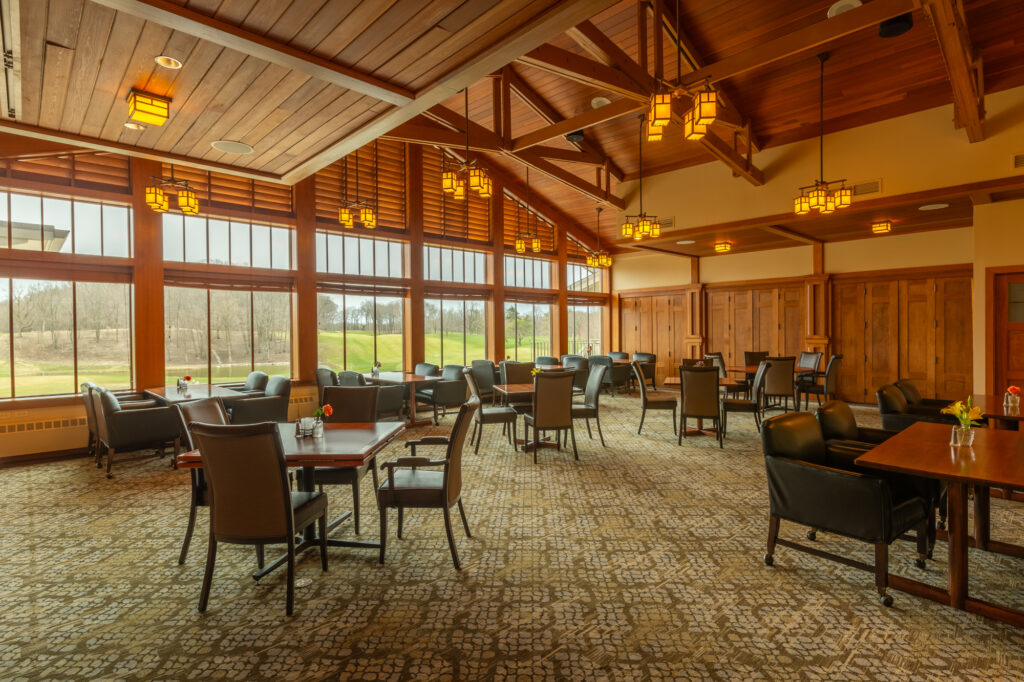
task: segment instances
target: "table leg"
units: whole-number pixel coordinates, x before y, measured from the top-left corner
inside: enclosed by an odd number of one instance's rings
[[[989,550],[990,532],[990,489],[986,486],[974,485],[974,506],[975,510],[974,523],[974,530],[975,546],[984,550]]]
[[[408,409],[407,413],[408,419],[408,427],[414,427],[426,425],[433,423],[430,419],[417,421],[416,414],[416,383],[409,383]]]
[[[950,606],[963,610],[967,594],[968,576],[967,502],[966,483],[950,481],[947,488],[948,504],[948,540],[949,586]]]

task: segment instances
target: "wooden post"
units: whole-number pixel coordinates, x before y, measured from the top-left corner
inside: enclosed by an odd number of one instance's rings
[[[422,146],[409,143],[406,146],[406,221],[409,240],[407,263],[410,282],[409,294],[405,302],[404,369],[411,371],[415,365],[425,360],[425,330],[423,248],[423,163]]]
[[[492,178],[493,186],[490,211],[491,217],[491,282],[492,286],[491,313],[488,317],[487,335],[488,341],[488,356],[496,364],[505,358],[505,348],[504,307],[505,297],[504,274],[504,188],[500,180]]]
[[[552,351],[552,355],[558,357],[568,353],[568,338],[569,334],[568,323],[567,266],[567,236],[564,229],[557,229],[556,234],[557,256],[557,282],[558,288],[556,308],[556,314],[552,318]]]
[[[823,251],[824,245],[822,242],[815,242],[812,246],[812,274],[816,275],[820,275],[824,273],[824,255]]]
[[[162,247],[163,239],[161,216],[149,208],[144,201],[144,188],[151,183],[151,176],[162,176],[162,165],[157,161],[131,158],[131,172],[134,254],[133,263],[135,346],[135,389],[165,386],[164,310],[164,268]]]
[[[295,303],[293,307],[293,377],[301,381],[315,381],[318,362],[318,309],[316,275],[316,236],[315,179],[311,176],[293,186],[293,208],[296,220]]]

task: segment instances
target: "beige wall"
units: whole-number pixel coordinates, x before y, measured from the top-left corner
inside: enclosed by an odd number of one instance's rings
[[[683,286],[691,283],[691,261],[689,257],[649,252],[622,254],[613,257],[612,272],[612,282],[615,291],[661,287]]]
[[[986,269],[991,267],[1017,265],[1024,267],[1024,200],[975,206],[974,227],[974,359],[975,391],[980,392],[986,389],[990,391],[1000,391],[1006,387],[986,386],[986,311],[991,302],[986,300]]]
[[[765,279],[808,275],[812,273],[812,246],[798,247],[700,258],[700,282],[708,283]]]
[[[929,267],[970,263],[974,256],[974,230],[970,227],[902,235],[892,234],[883,237],[828,243],[824,245],[824,270],[830,273],[840,273],[890,269],[905,267]]]

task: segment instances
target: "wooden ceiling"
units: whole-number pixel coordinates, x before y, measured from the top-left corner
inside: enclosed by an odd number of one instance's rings
[[[678,21],[685,55],[680,75],[676,67],[675,0],[269,0],[3,0],[21,11],[16,56],[22,96],[14,118],[0,118],[0,130],[44,140],[135,154],[291,184],[381,135],[456,146],[462,141],[463,88],[468,87],[472,144],[487,165],[520,187],[530,166],[530,187],[593,232],[598,201],[622,208],[617,184],[638,176],[638,113],[658,74],[670,82],[708,77],[724,97],[739,128],[720,126],[706,143],[682,141],[677,122],[668,128],[663,142],[642,144],[645,174],[723,160],[742,173],[736,182],[760,182],[756,150],[816,136],[818,124],[818,52],[826,49],[825,130],[831,132],[954,102],[971,139],[981,133],[981,106],[972,125],[969,100],[973,67],[955,49],[978,54],[984,67],[985,93],[1024,85],[1024,38],[1019,30],[1022,0],[966,0],[965,30],[951,35],[948,27],[958,23],[954,0],[874,0],[833,20],[824,17],[833,0],[787,0],[680,0]],[[126,130],[126,94],[133,87],[172,97],[172,116],[165,126]],[[577,116],[586,132],[583,144],[566,143],[562,131],[534,145],[530,138],[539,131]],[[877,19],[913,9],[914,27],[903,36],[879,39]],[[256,148],[252,156],[222,154],[209,146],[216,139],[240,140]],[[164,53],[185,62],[178,72],[156,66],[152,58]],[[827,228],[840,235],[863,217],[851,212]],[[604,213],[602,238],[611,242],[617,234],[612,212]],[[781,245],[778,229],[756,244]],[[595,96],[612,100],[603,112],[592,107]],[[797,231],[805,225],[787,220],[772,224]]]

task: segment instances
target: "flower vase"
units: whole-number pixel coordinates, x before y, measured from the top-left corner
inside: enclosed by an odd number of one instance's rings
[[[1011,393],[1008,390],[1004,395],[1004,399],[1003,403],[1004,409],[1008,412],[1019,410],[1020,402],[1020,395]]]
[[[324,438],[324,425],[322,419],[317,418],[313,427],[312,436],[315,438]]]
[[[952,434],[950,444],[956,447],[971,447],[975,436],[974,430],[970,427],[954,426],[952,430]]]

